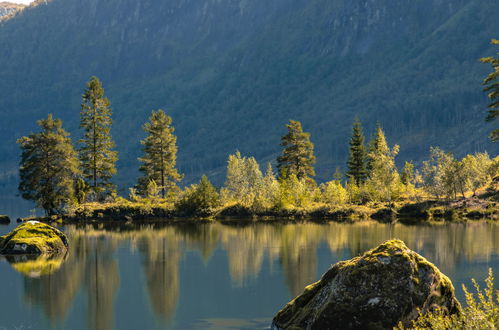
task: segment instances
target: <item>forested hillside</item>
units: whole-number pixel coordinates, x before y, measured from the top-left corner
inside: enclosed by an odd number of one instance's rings
[[[289,119],[299,119],[315,144],[318,181],[329,179],[337,166],[345,166],[352,120],[358,114],[370,136],[378,120],[386,130],[388,140],[401,146],[399,160],[426,158],[430,145],[437,145],[460,156],[471,152],[487,150],[495,156],[499,148],[487,139],[493,125],[484,122],[487,102],[480,83],[491,68],[477,60],[495,52],[488,42],[499,34],[499,2],[495,0],[399,0],[205,0],[54,0],[31,8],[0,24],[0,155],[0,181],[7,187],[15,187],[20,150],[15,140],[35,129],[35,121],[51,113],[61,118],[75,140],[82,136],[78,128],[81,95],[90,75],[98,76],[102,81],[113,110],[114,125],[112,131],[120,157],[116,181],[122,189],[131,186],[138,175],[140,141],[145,135],[141,127],[153,110],[163,108],[172,117],[179,148],[178,165],[187,182],[197,181],[202,173],[207,173],[218,183],[223,179],[228,154],[237,150],[256,157],[260,162],[275,160],[280,150],[280,138]]]

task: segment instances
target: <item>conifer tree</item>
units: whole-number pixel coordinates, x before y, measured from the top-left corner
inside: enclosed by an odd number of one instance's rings
[[[483,85],[485,85],[484,91],[488,92],[488,96],[491,101],[492,102],[488,105],[489,111],[487,118],[488,121],[493,121],[499,119],[499,57],[485,57],[480,60],[485,63],[490,63],[493,69],[493,72],[489,73],[487,77],[483,80]],[[491,134],[491,139],[495,142],[499,142],[499,129],[495,129]],[[494,39],[490,42],[495,45],[499,45],[499,40]],[[499,56],[499,53],[495,54]]]
[[[362,127],[360,120],[356,117],[353,124],[352,132],[352,136],[350,142],[349,155],[347,164],[348,168],[347,175],[354,180],[356,185],[364,183],[367,177],[366,162],[366,153],[364,143],[364,137]]]
[[[100,197],[114,190],[114,186],[111,182],[111,178],[116,172],[115,163],[118,159],[117,152],[113,150],[115,146],[110,133],[110,129],[112,124],[110,104],[109,100],[104,95],[104,90],[100,81],[97,77],[92,77],[86,86],[82,99],[80,118],[80,126],[84,131],[84,137],[79,141],[81,145],[79,152],[83,177],[92,191]]]
[[[315,163],[316,159],[314,155],[314,146],[310,139],[310,133],[303,132],[301,124],[299,121],[290,120],[290,123],[286,125],[288,133],[281,138],[281,146],[285,147],[281,156],[277,157],[277,165],[280,177],[285,178],[294,174],[300,180],[304,179],[311,180],[310,176],[315,176],[315,171],[313,165]]]
[[[399,151],[399,146],[395,145],[392,149],[389,148],[383,131],[380,124],[378,122],[375,135],[370,142],[370,146],[368,156],[368,185],[371,189],[371,195],[379,195],[379,198],[391,202],[393,193],[397,185],[401,180],[395,165],[395,157]]]
[[[176,165],[176,156],[177,152],[176,137],[173,133],[174,129],[171,117],[167,115],[161,109],[157,111],[153,111],[149,119],[149,122],[143,125],[143,129],[149,134],[141,143],[143,146],[144,156],[138,160],[142,162],[140,170],[144,175],[139,179],[138,188],[140,193],[143,194],[147,191],[147,186],[151,180],[154,180],[159,187],[162,197],[165,198],[167,192],[175,190],[177,187],[176,183],[182,179],[182,175],[177,172]]]
[[[370,177],[372,173],[373,169],[373,159],[376,155],[385,154],[389,151],[385,135],[379,122],[377,122],[374,136],[370,140],[368,144],[368,150],[366,160],[366,164],[367,176]]]
[[[79,162],[68,133],[62,128],[62,121],[54,118],[49,113],[48,118],[37,122],[41,129],[40,133],[33,133],[26,137],[20,138],[17,142],[22,150],[20,165],[20,177],[19,190],[23,198],[35,201],[36,205],[44,209],[47,215],[51,215],[61,212],[65,206],[72,204],[75,200],[74,191],[74,184],[79,171]]]

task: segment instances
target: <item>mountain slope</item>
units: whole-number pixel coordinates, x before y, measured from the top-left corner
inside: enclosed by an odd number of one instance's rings
[[[316,146],[318,179],[328,179],[336,166],[344,166],[352,120],[355,115],[360,116],[369,134],[377,120],[386,128],[390,143],[401,144],[400,160],[425,158],[429,145],[439,145],[458,154],[486,149],[496,155],[499,147],[486,141],[491,126],[483,121],[486,99],[480,88],[481,80],[489,69],[477,59],[495,52],[487,43],[499,29],[499,23],[491,13],[499,12],[499,2],[492,0],[391,1],[387,0],[206,0],[55,0],[25,11],[0,25],[0,43],[5,51],[0,53],[0,119],[3,123],[0,134],[4,141],[0,147],[0,152],[6,156],[0,165],[6,171],[14,172],[18,156],[15,139],[35,128],[34,121],[51,112],[64,119],[67,127],[77,136],[80,96],[85,83],[92,74],[100,77],[113,106],[115,122],[114,132],[121,158],[119,182],[124,186],[133,184],[140,148],[139,139],[143,137],[140,127],[153,109],[164,108],[173,118],[179,145],[179,165],[189,181],[197,179],[202,172],[208,172],[221,182],[227,154],[239,149],[242,153],[254,155],[261,161],[273,160],[279,152],[279,138],[284,132],[284,124],[290,119],[301,120]]]

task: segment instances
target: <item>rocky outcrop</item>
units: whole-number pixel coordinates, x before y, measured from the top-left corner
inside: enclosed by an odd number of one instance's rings
[[[19,11],[20,11],[26,7],[25,5],[8,2],[0,2],[0,20],[4,19],[9,18]]]
[[[273,319],[272,329],[378,329],[391,328],[400,322],[407,324],[418,316],[419,311],[424,313],[440,307],[447,314],[459,313],[461,308],[454,294],[452,282],[432,264],[423,257],[411,250],[401,240],[390,240],[367,252],[363,255],[350,260],[338,262],[323,275],[320,281],[306,287],[304,293],[286,305]]]
[[[10,219],[7,215],[0,215],[0,224],[9,224],[11,220]]]
[[[12,255],[25,254],[35,254],[58,253],[62,253],[67,251],[68,243],[66,236],[60,231],[53,227],[43,223],[35,221],[28,221],[18,226],[10,233],[4,236],[0,237],[0,254]]]

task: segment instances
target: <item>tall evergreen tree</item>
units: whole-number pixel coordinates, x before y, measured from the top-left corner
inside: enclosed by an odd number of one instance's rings
[[[177,152],[176,137],[173,133],[174,129],[171,117],[167,115],[161,109],[157,111],[153,111],[149,119],[149,122],[143,125],[143,129],[148,133],[147,137],[140,142],[143,146],[144,156],[138,159],[142,162],[140,170],[144,175],[139,179],[138,188],[142,195],[147,189],[148,184],[152,179],[158,186],[164,199],[167,192],[173,190],[177,187],[176,183],[182,179],[182,175],[177,172],[176,165],[176,156]]]
[[[368,144],[368,151],[366,161],[367,176],[369,177],[373,170],[373,158],[377,155],[381,155],[386,154],[390,151],[387,143],[386,138],[380,123],[377,122],[374,136],[370,140]]]
[[[37,206],[43,208],[48,216],[62,211],[64,207],[71,204],[74,200],[74,183],[79,171],[79,162],[68,133],[62,128],[62,121],[54,118],[49,113],[48,118],[37,122],[41,129],[40,133],[33,133],[26,137],[20,138],[17,142],[22,150],[20,165],[20,177],[19,190],[23,198],[35,201]]]
[[[366,152],[364,144],[365,139],[363,133],[362,125],[357,116],[353,122],[352,135],[350,142],[349,155],[347,164],[348,168],[347,175],[354,180],[357,185],[364,183],[367,177],[366,162]]]
[[[112,125],[110,102],[104,95],[104,90],[100,81],[97,77],[92,77],[86,86],[82,99],[80,116],[81,116],[80,126],[84,131],[84,137],[79,141],[81,145],[79,152],[83,177],[90,188],[99,198],[113,190],[114,186],[111,182],[111,178],[116,172],[115,164],[118,158],[117,152],[113,150],[115,146],[110,133],[110,129]]]
[[[485,57],[480,60],[485,63],[490,63],[493,69],[493,72],[489,73],[487,77],[484,79],[483,83],[485,86],[484,91],[488,92],[488,96],[491,101],[492,102],[488,105],[489,111],[487,118],[488,121],[498,120],[499,116],[499,57]],[[491,134],[491,139],[495,142],[499,142],[499,129],[495,129]],[[499,40],[494,39],[490,42],[495,45],[499,45]],[[499,53],[495,54],[499,56]]]
[[[367,185],[371,188],[371,195],[376,199],[379,197],[384,200],[388,201],[392,201],[392,196],[400,181],[400,177],[395,164],[395,158],[399,151],[399,146],[395,145],[392,149],[389,148],[383,131],[380,124],[378,122],[375,135],[370,142],[368,157],[368,178]]]
[[[282,155],[277,158],[277,165],[279,173],[279,176],[285,178],[293,174],[300,180],[303,179],[311,179],[310,177],[315,175],[315,171],[313,165],[315,163],[316,159],[314,155],[314,146],[310,139],[310,133],[303,132],[301,124],[299,121],[290,120],[290,123],[286,125],[288,133],[281,138],[281,146],[285,147],[282,153]]]

